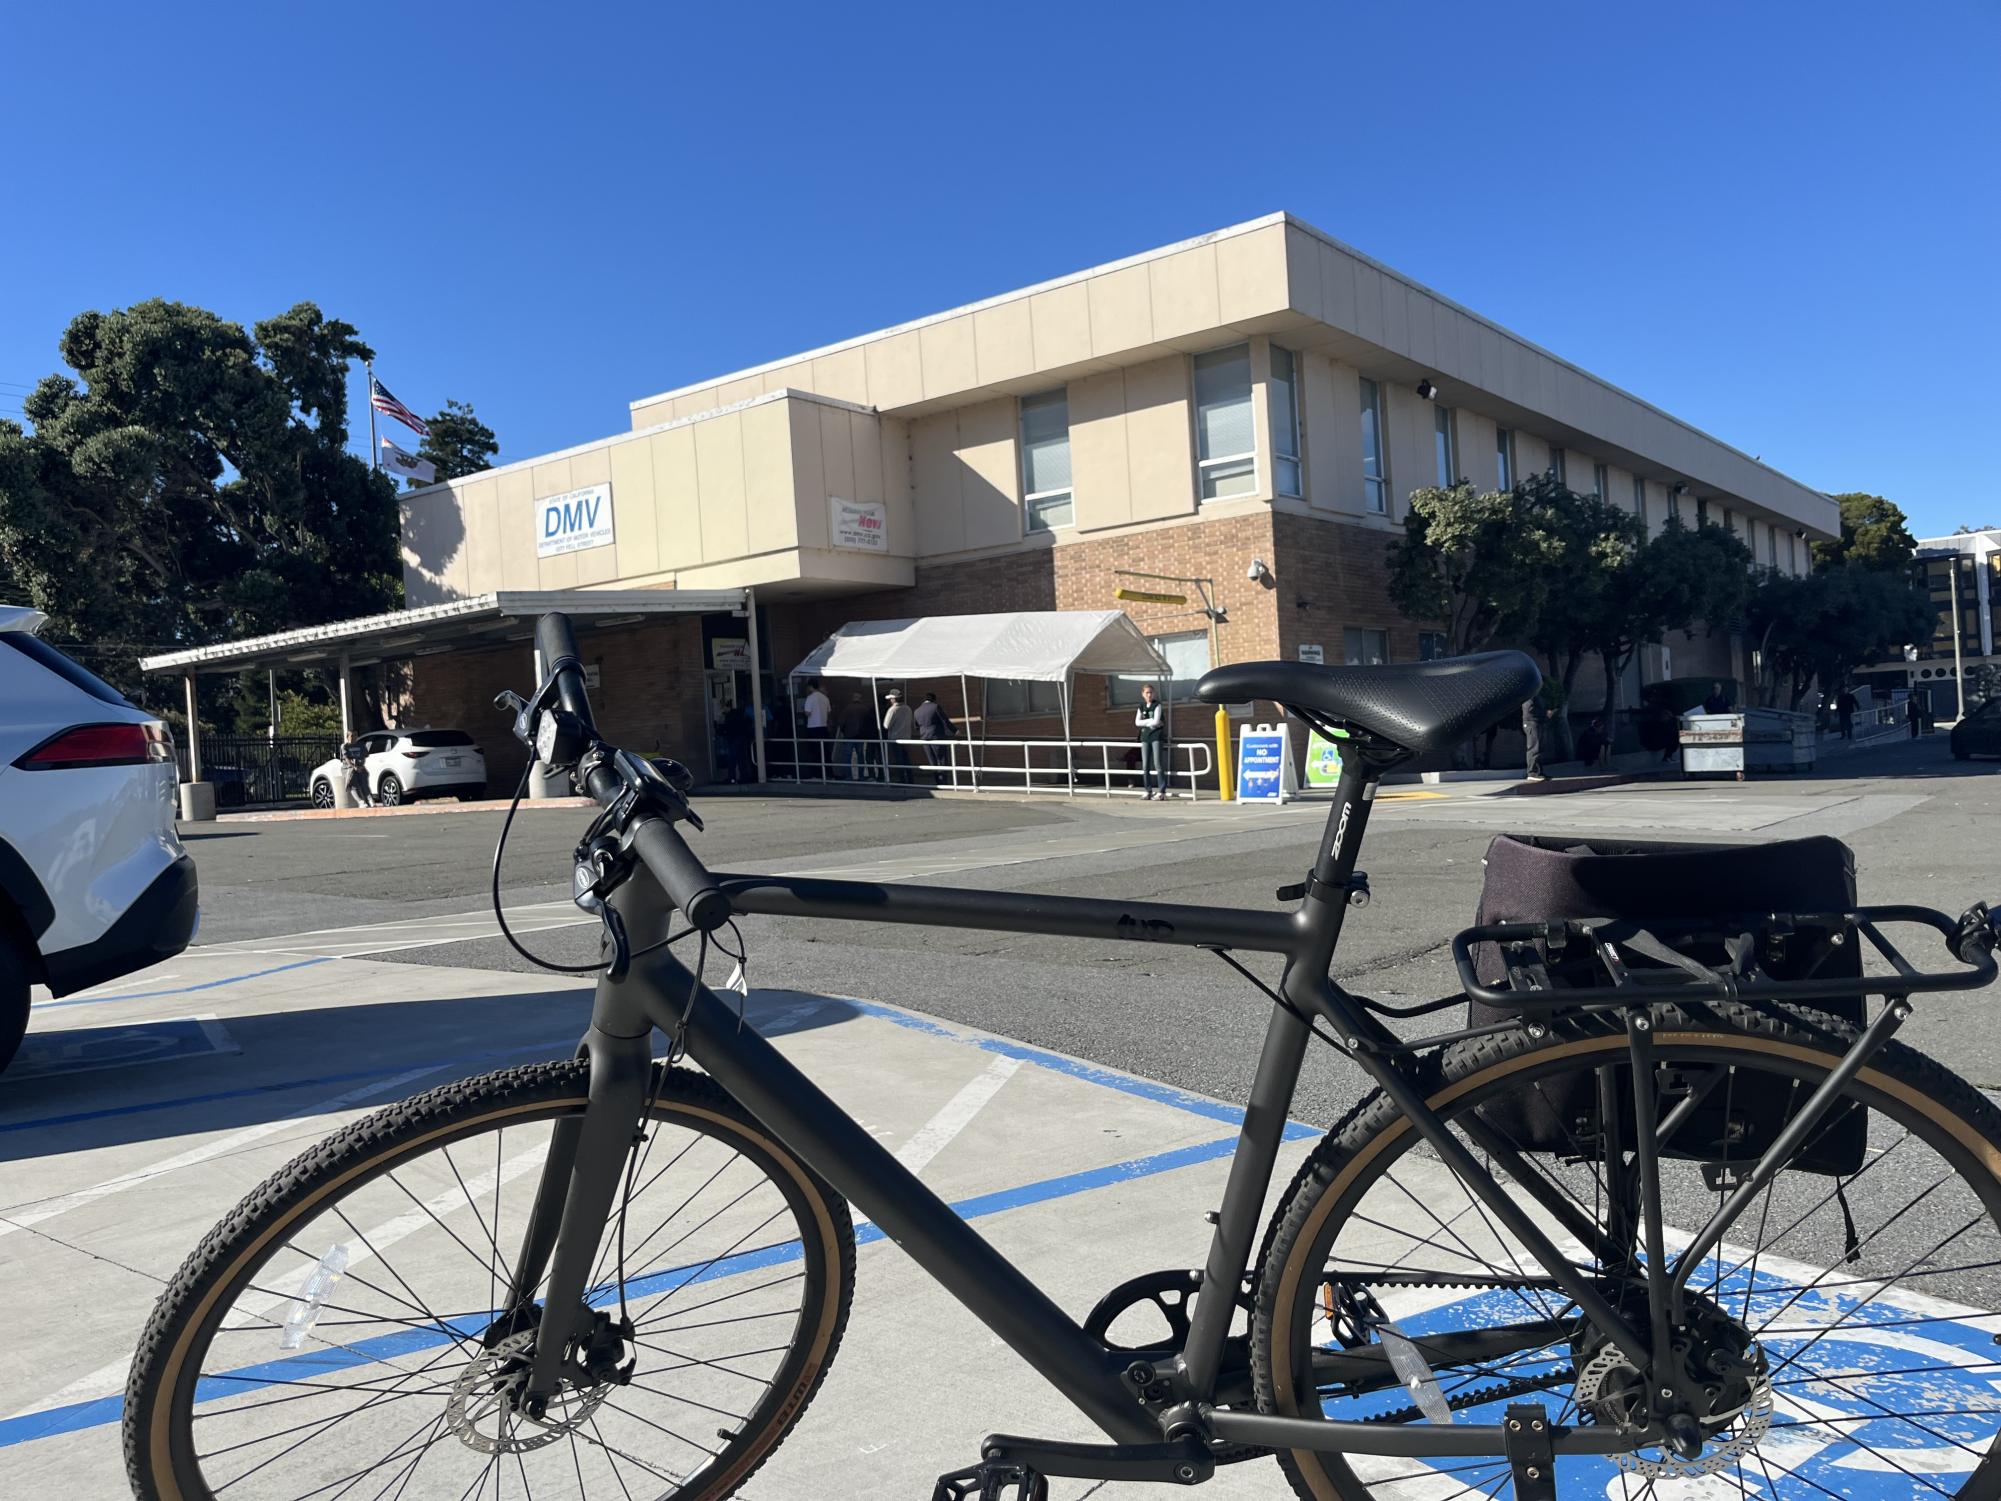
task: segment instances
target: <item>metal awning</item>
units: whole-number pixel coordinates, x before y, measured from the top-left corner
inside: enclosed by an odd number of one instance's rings
[[[791,676],[885,679],[914,679],[958,676],[1064,682],[1077,673],[1164,676],[1170,671],[1164,657],[1121,610],[1017,612],[851,622],[841,627],[792,670]]]
[[[143,672],[216,673],[260,668],[276,670],[309,667],[365,666],[380,661],[531,637],[538,616],[558,610],[572,617],[581,628],[631,624],[649,616],[728,612],[741,615],[748,610],[748,590],[649,590],[506,591],[141,658]]]

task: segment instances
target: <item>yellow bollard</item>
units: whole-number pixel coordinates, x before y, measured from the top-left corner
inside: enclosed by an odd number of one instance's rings
[[[1229,718],[1226,708],[1218,706],[1215,718],[1215,727],[1220,800],[1229,802],[1233,797],[1233,772]]]

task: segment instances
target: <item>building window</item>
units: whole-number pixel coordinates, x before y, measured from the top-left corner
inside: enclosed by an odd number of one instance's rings
[[[1027,530],[1043,531],[1072,525],[1074,516],[1070,446],[1066,388],[1021,398],[1020,407],[1022,470]]]
[[[1705,498],[1699,496],[1696,500],[1696,520],[1698,528],[1709,523],[1708,504]]]
[[[1378,382],[1363,377],[1359,382],[1360,394],[1360,414],[1365,502],[1368,512],[1387,515],[1388,478],[1386,461],[1382,395]]]
[[[1681,498],[1679,490],[1670,485],[1668,492],[1668,516],[1676,520],[1680,520],[1681,512]]]
[[[1777,551],[1778,547],[1776,527],[1768,525],[1767,532],[1767,558],[1770,566],[1776,570],[1778,560]]]
[[[1419,631],[1418,636],[1419,661],[1431,661],[1445,658],[1448,653],[1449,645],[1447,633],[1440,631]]]
[[[1271,345],[1271,377],[1268,389],[1270,423],[1274,453],[1274,477],[1277,494],[1296,497],[1301,495],[1300,430],[1296,360],[1291,351]]]
[[[1788,532],[1786,538],[1787,570],[1788,574],[1797,574],[1798,570],[1797,564],[1796,537],[1794,533]]]
[[[1440,406],[1434,409],[1435,429],[1435,453],[1438,487],[1445,488],[1454,484],[1458,473],[1453,410]]]
[[[1634,513],[1639,519],[1644,530],[1648,520],[1645,481],[1643,477],[1635,475],[1632,482],[1632,496]]]
[[[1061,683],[1048,681],[987,679],[985,683],[985,712],[992,718],[1022,717],[1034,715],[1061,715]]]
[[[1558,484],[1565,484],[1567,480],[1565,449],[1552,445],[1550,451],[1550,460],[1547,472]]]
[[[1109,678],[1109,701],[1113,707],[1131,707],[1141,702],[1141,687],[1149,681],[1170,701],[1194,700],[1196,683],[1209,668],[1209,641],[1207,630],[1163,635],[1148,638],[1168,661],[1170,676],[1164,684],[1160,679],[1136,676]]]
[[[1343,632],[1345,661],[1347,665],[1380,665],[1388,662],[1387,630],[1347,628]]]
[[[1596,498],[1604,500],[1609,498],[1609,477],[1607,464],[1599,463],[1594,465],[1593,478],[1594,489],[1593,493]]]
[[[1497,474],[1498,488],[1503,491],[1511,489],[1514,483],[1514,447],[1512,431],[1503,428],[1497,430]]]
[[[1252,493],[1256,489],[1255,448],[1249,344],[1197,355],[1194,360],[1198,462],[1201,498],[1212,499]]]

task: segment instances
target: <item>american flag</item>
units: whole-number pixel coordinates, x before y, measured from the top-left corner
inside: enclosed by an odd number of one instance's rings
[[[427,424],[412,412],[371,375],[371,404],[374,409],[406,425],[421,436],[428,437],[430,431]]]

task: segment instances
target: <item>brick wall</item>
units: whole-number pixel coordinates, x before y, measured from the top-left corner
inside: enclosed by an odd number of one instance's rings
[[[706,778],[709,764],[699,616],[667,616],[620,628],[579,631],[580,660],[599,668],[600,686],[591,696],[600,731],[615,744],[640,752],[675,757]],[[410,721],[467,730],[474,736],[487,760],[490,791],[510,796],[528,756],[513,738],[510,721],[492,705],[495,694],[510,688],[527,696],[536,686],[531,643],[523,642],[497,647],[457,650],[411,661]]]

